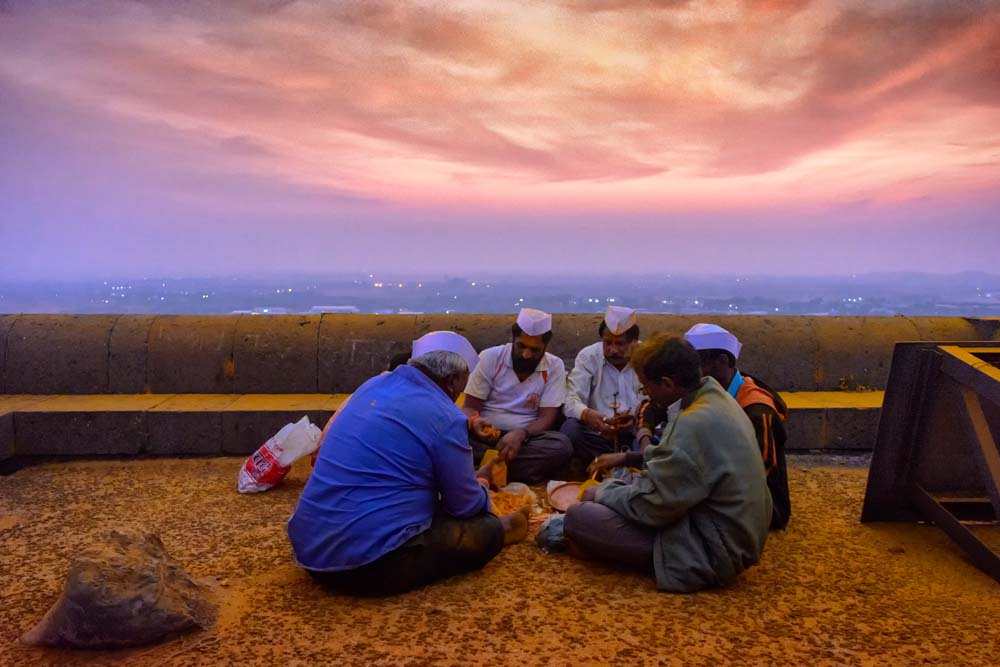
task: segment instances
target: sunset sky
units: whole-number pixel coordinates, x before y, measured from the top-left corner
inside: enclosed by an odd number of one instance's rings
[[[175,0],[171,2],[0,0],[0,279],[293,271],[385,271],[429,274],[659,272],[810,274],[891,270],[1000,272],[1000,2],[958,0],[896,2],[696,1],[371,2]]]

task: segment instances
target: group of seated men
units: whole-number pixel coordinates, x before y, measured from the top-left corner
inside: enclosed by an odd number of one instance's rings
[[[406,591],[449,576],[481,568],[510,543],[524,539],[528,531],[528,514],[516,512],[498,516],[490,511],[494,461],[506,462],[509,480],[536,485],[575,468],[605,479],[565,513],[563,537],[571,555],[612,562],[650,574],[662,590],[688,592],[724,585],[759,560],[769,529],[783,529],[791,515],[784,456],[786,407],[777,393],[736,367],[742,345],[730,332],[712,324],[697,324],[680,337],[659,333],[640,343],[636,312],[612,305],[599,326],[599,341],[581,349],[568,378],[562,359],[546,351],[553,336],[551,314],[524,307],[511,328],[511,342],[477,352],[463,336],[449,331],[432,332],[414,341],[409,361],[364,383],[328,422],[315,465],[287,527],[296,562],[331,590],[358,595],[385,595]],[[499,458],[481,466],[486,450],[497,449]]]

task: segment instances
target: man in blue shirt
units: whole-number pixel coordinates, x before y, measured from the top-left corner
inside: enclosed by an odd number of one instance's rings
[[[318,460],[287,527],[296,561],[325,585],[342,592],[361,595],[384,595],[402,592],[459,573],[479,569],[498,554],[504,543],[522,539],[527,533],[527,516],[519,512],[499,518],[490,512],[488,489],[491,471],[484,468],[474,475],[467,419],[454,402],[468,381],[469,363],[476,364],[476,353],[464,338],[451,332],[437,332],[429,344],[422,338],[414,343],[414,359],[390,373],[375,377],[363,384],[343,407],[324,440]]]

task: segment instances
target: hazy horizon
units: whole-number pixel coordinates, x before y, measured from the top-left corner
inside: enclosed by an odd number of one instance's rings
[[[815,276],[905,271],[995,271],[1000,237],[1000,3],[787,1],[605,0],[328,3],[317,0],[171,3],[131,0],[2,0],[0,18],[0,279],[36,281],[174,275],[363,272],[421,275],[636,275],[697,274]]]

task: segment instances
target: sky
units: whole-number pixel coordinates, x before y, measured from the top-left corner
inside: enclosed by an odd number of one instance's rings
[[[784,275],[870,272],[997,270],[1000,239],[1000,2],[963,0],[851,2],[778,0],[698,1],[607,0],[384,2],[153,0],[0,0],[0,280],[237,273],[380,271],[461,274],[734,273]]]

